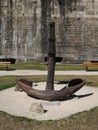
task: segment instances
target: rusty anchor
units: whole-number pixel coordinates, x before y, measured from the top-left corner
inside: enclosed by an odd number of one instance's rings
[[[71,95],[77,91],[85,85],[85,81],[79,78],[70,80],[68,84],[68,87],[67,88],[65,87],[60,90],[55,90],[54,87],[54,80],[55,64],[55,57],[56,53],[55,40],[55,22],[53,21],[51,21],[49,25],[50,25],[50,35],[48,49],[48,70],[47,79],[46,86],[45,90],[37,90],[32,87],[32,82],[25,79],[18,79],[16,82],[16,84],[26,92],[27,94],[28,95],[34,98],[45,100],[52,101],[60,100],[64,100],[66,97]]]

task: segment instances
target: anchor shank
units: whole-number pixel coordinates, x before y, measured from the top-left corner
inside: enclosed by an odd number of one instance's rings
[[[46,90],[54,90],[54,80],[55,66],[55,57],[56,53],[55,40],[55,22],[51,21],[53,22],[50,22],[50,35],[48,49],[48,70],[47,79]]]

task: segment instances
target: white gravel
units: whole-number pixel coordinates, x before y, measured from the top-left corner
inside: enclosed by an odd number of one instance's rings
[[[88,110],[96,106],[98,106],[98,88],[83,86],[85,87],[81,88],[78,92],[74,93],[82,98],[78,98],[76,97],[72,99],[63,101],[58,101],[52,102],[39,100],[32,98],[28,96],[27,96],[25,92],[21,92],[15,91],[15,87],[11,88],[1,91],[0,92],[0,110],[11,114],[14,115],[22,117],[26,117],[31,119],[42,120],[58,120],[76,113],[81,112],[85,110]],[[42,114],[38,114],[34,112],[31,112],[30,109],[31,105],[36,102],[37,103],[41,103],[43,107],[46,112]],[[40,83],[38,83],[38,86],[34,86],[37,88],[35,89],[45,89],[46,83],[44,82]],[[58,89],[64,87],[64,83],[63,85],[58,84],[60,85],[55,84],[55,88]]]
[[[12,70],[8,71],[0,70],[0,76],[13,75],[47,75],[47,71],[33,70],[14,70],[10,71]],[[83,70],[79,71],[55,71],[55,75],[98,75],[98,71],[88,71]]]

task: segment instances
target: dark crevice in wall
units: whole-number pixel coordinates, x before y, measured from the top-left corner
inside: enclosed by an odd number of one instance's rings
[[[10,0],[9,4],[10,2],[10,8],[14,7],[13,6],[13,0]]]
[[[36,8],[34,6],[34,12],[33,19],[34,17],[33,22],[34,22],[33,25],[34,23],[33,30],[33,36],[35,37],[36,36],[37,28],[37,21],[36,12]]]
[[[12,0],[9,1],[9,0],[7,2],[8,7],[7,10],[6,24],[5,31],[6,29],[5,39],[6,41],[5,48],[9,50],[7,51],[11,51],[12,49],[13,33],[13,9],[12,4],[13,6],[12,1]],[[10,3],[10,4],[9,5],[9,3]]]
[[[60,12],[63,17],[65,13],[65,2],[66,4],[65,0],[58,0],[60,7]]]
[[[0,0],[0,31],[1,29],[2,24],[1,26],[2,22],[2,17],[1,19],[2,14],[2,10],[1,7],[2,9],[1,1],[3,0]],[[2,53],[2,44],[1,41],[2,43],[1,38],[1,30],[0,32],[0,56]]]
[[[49,14],[48,15],[50,8],[51,0],[49,1],[45,0],[41,0],[41,44],[42,52],[44,55],[47,51],[48,35],[48,26],[47,22]]]

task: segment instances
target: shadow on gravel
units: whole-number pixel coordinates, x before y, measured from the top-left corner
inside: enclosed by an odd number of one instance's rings
[[[78,99],[87,97],[93,95],[95,93],[91,93],[87,94],[79,95],[74,95],[76,94],[66,97],[65,98],[63,101],[67,100],[71,100],[75,98],[79,98]]]
[[[88,72],[98,72],[98,69],[94,70],[85,70]]]
[[[7,69],[3,68],[5,69],[0,69],[2,71],[13,71],[17,69],[13,69],[9,68]]]

